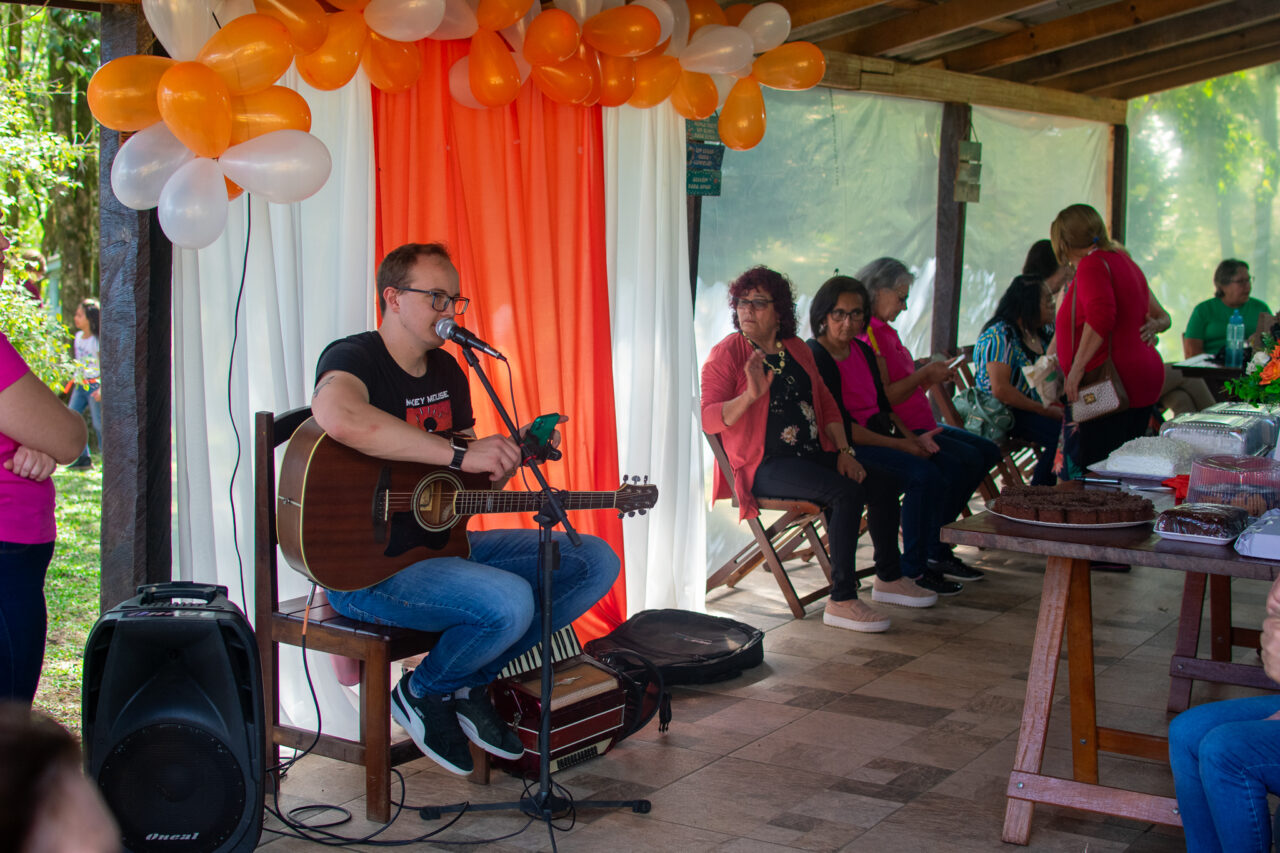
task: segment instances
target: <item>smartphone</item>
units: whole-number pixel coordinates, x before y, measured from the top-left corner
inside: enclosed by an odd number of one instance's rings
[[[537,417],[527,430],[526,436],[532,439],[534,447],[541,447],[546,445],[551,439],[556,427],[560,421],[560,413],[551,413]]]
[[[965,354],[962,353],[947,363],[947,367],[950,369],[954,369],[963,362],[966,358]]]

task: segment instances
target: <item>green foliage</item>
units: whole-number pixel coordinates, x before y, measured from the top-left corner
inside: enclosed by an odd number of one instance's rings
[[[1274,338],[1270,336],[1264,336],[1262,341],[1263,347],[1258,351],[1242,376],[1224,383],[1224,389],[1236,399],[1253,404],[1280,404],[1280,351]]]
[[[7,280],[0,284],[0,329],[23,357],[35,375],[55,390],[60,390],[75,373],[76,367],[70,359],[69,330],[47,312],[45,308],[35,301],[25,287],[15,281]]]

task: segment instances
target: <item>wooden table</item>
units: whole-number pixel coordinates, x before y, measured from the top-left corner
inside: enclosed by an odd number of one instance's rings
[[[1232,399],[1225,389],[1224,383],[1228,380],[1240,377],[1243,373],[1243,368],[1229,368],[1221,364],[1201,365],[1186,365],[1182,363],[1175,363],[1171,365],[1186,378],[1200,378],[1204,380],[1217,402],[1223,402]]]
[[[1270,581],[1280,572],[1280,562],[1243,557],[1229,547],[1165,541],[1153,533],[1150,525],[1086,531],[1021,524],[983,512],[942,528],[942,541],[1046,556],[1047,562],[1016,755],[1007,790],[1008,801],[1002,838],[1006,842],[1027,845],[1034,805],[1038,802],[1173,826],[1181,826],[1175,799],[1100,785],[1098,781],[1098,752],[1103,751],[1167,761],[1167,738],[1097,726],[1094,671],[1090,560],[1095,560]],[[1068,637],[1069,702],[1073,760],[1073,779],[1064,779],[1041,774],[1041,769],[1064,629]]]

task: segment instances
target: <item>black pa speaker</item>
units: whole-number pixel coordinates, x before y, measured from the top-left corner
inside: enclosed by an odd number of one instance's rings
[[[138,595],[101,616],[91,633],[85,649],[82,720],[86,768],[121,827],[124,847],[132,853],[227,853],[254,850],[261,835],[263,807],[263,710],[259,662],[253,632],[240,610],[226,598],[226,587],[178,582],[138,587]]]

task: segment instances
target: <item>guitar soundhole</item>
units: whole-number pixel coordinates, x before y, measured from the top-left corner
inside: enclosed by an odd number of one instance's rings
[[[461,482],[447,472],[436,472],[423,479],[414,493],[414,512],[418,522],[425,529],[435,531],[448,529],[455,523],[457,516],[454,497],[461,487]]]

